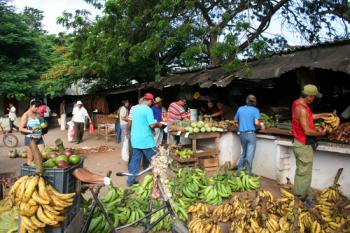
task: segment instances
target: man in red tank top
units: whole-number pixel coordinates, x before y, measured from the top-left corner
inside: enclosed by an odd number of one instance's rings
[[[313,155],[313,147],[315,143],[315,137],[326,135],[326,129],[316,130],[314,124],[314,120],[330,115],[329,113],[313,114],[309,106],[313,102],[315,98],[321,98],[322,96],[315,85],[307,84],[309,85],[304,86],[299,99],[295,100],[292,106],[292,133],[294,137],[293,149],[296,159],[296,167],[294,183],[294,194],[300,197],[302,201],[306,201],[311,184],[312,177]]]

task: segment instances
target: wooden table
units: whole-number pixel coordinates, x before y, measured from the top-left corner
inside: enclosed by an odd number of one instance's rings
[[[220,138],[220,133],[216,132],[206,133],[193,133],[189,134],[183,133],[179,134],[178,132],[171,132],[172,137],[173,136],[187,136],[187,138],[191,139],[191,144],[193,153],[193,157],[198,159],[199,161],[199,165],[204,169],[209,170],[206,168],[217,169],[218,165],[218,157],[220,152],[219,148]],[[214,148],[203,147],[199,147],[198,144],[198,140],[203,140],[205,139],[210,139],[214,140],[215,144]]]

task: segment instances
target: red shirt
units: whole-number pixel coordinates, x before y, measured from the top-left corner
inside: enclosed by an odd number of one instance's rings
[[[180,121],[186,118],[187,114],[184,109],[182,105],[178,102],[174,102],[170,104],[168,110],[168,123],[170,123],[174,121]]]
[[[40,105],[37,109],[37,113],[42,117],[44,117],[44,115],[47,111],[46,106],[44,105]]]
[[[305,145],[306,143],[306,136],[303,129],[302,128],[300,122],[295,116],[295,109],[300,105],[302,105],[307,111],[308,115],[308,119],[309,127],[314,130],[315,130],[314,121],[313,122],[312,112],[309,106],[303,103],[298,100],[296,100],[293,102],[292,109],[292,133],[295,139],[301,143]]]

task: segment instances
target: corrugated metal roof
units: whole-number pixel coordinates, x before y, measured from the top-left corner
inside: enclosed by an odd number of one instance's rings
[[[252,72],[248,73],[243,71],[231,72],[226,71],[221,67],[212,68],[203,70],[171,75],[163,79],[160,83],[161,86],[188,85],[192,86],[197,84],[201,87],[209,87],[213,85],[224,87],[230,84],[233,79],[238,77],[243,79],[256,80],[274,78],[279,77],[283,74],[296,69],[304,67],[313,69],[317,68],[343,72],[349,74],[350,74],[350,40],[331,43],[326,43],[319,45],[314,45],[307,47],[296,47],[286,51],[274,54],[262,59],[247,61],[247,66],[251,68]]]

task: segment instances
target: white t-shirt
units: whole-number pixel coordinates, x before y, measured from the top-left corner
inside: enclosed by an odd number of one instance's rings
[[[85,123],[85,119],[88,115],[87,110],[83,107],[82,107],[79,109],[78,107],[74,107],[73,112],[73,121],[79,123]]]
[[[9,114],[9,118],[13,121],[17,120],[16,119],[16,109],[13,105],[10,109]]]
[[[127,118],[128,114],[128,109],[124,106],[123,105],[120,109],[119,113],[120,125],[127,125],[127,121],[123,120],[123,118]]]

